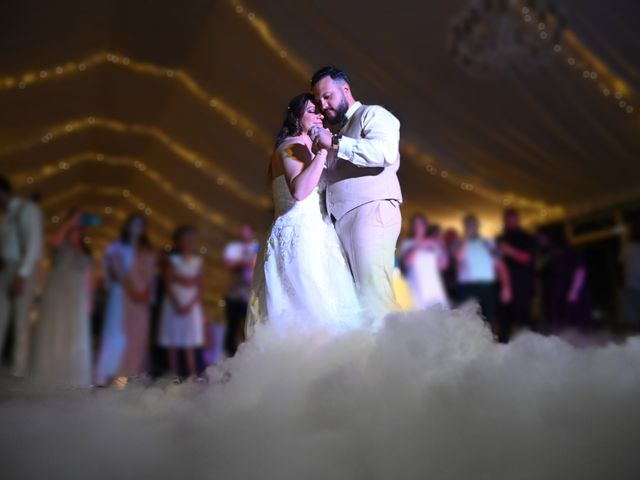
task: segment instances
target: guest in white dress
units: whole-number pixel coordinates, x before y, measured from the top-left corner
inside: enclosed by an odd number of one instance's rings
[[[203,258],[195,253],[196,247],[196,235],[193,228],[186,226],[182,226],[174,233],[175,252],[168,256],[168,265],[165,276],[166,294],[163,302],[159,340],[159,344],[167,350],[170,369],[175,376],[179,375],[177,356],[177,349],[184,349],[187,367],[190,376],[197,377],[196,348],[204,345],[204,321],[202,305],[203,281]]]
[[[428,236],[428,222],[425,216],[417,214],[411,219],[411,231],[410,238],[404,240],[400,246],[400,259],[414,298],[414,304],[417,309],[424,309],[431,306],[438,305],[448,308],[449,304],[444,287],[441,272],[448,267],[448,259],[444,247],[437,238]]]
[[[53,384],[75,386],[90,386],[92,377],[90,311],[92,293],[91,258],[84,242],[84,234],[82,222],[83,215],[80,210],[75,210],[51,239],[51,245],[54,251],[53,262],[40,302],[40,315],[34,331],[31,374],[39,381]]]

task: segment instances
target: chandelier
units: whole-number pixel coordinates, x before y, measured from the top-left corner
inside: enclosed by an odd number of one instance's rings
[[[550,61],[554,47],[559,44],[566,22],[554,6],[552,0],[468,0],[467,6],[452,20],[449,30],[449,46],[452,56],[461,67],[471,73],[485,73],[493,71],[508,73],[530,72]]]

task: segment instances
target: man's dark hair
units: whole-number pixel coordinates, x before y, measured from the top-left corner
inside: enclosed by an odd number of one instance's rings
[[[9,180],[6,176],[2,175],[0,175],[0,191],[1,191],[10,195],[13,194],[13,188]]]
[[[325,66],[314,73],[311,79],[311,87],[314,87],[319,81],[328,76],[335,80],[340,80],[350,85],[350,82],[348,76],[344,71],[334,66]]]

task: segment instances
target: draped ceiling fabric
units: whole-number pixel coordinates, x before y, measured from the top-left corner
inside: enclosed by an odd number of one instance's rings
[[[309,76],[319,65],[336,64],[349,72],[355,96],[363,102],[384,104],[402,121],[402,155],[401,180],[406,199],[405,215],[420,210],[446,225],[455,225],[467,210],[480,213],[488,230],[496,230],[503,205],[521,206],[527,217],[538,221],[634,196],[640,176],[640,103],[636,104],[640,70],[640,3],[634,0],[567,0],[554,2],[567,22],[561,48],[545,65],[519,74],[501,72],[469,73],[453,58],[449,44],[451,24],[471,2],[464,0],[339,1],[335,0],[232,1],[196,0],[67,0],[63,2],[3,0],[0,18],[0,170],[10,176],[22,193],[41,192],[49,231],[56,227],[51,220],[76,204],[104,213],[105,225],[91,236],[98,252],[114,235],[124,213],[134,210],[146,211],[157,245],[167,245],[174,225],[187,222],[199,227],[212,270],[218,268],[220,250],[242,221],[251,221],[263,232],[270,220],[268,173],[269,147],[289,97],[307,89]],[[225,286],[219,274],[212,282],[218,294]]]

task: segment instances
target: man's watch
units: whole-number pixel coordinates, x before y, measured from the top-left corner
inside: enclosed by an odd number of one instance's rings
[[[332,137],[332,148],[336,150],[338,149],[339,144],[341,137],[341,135],[337,134],[333,134]]]

